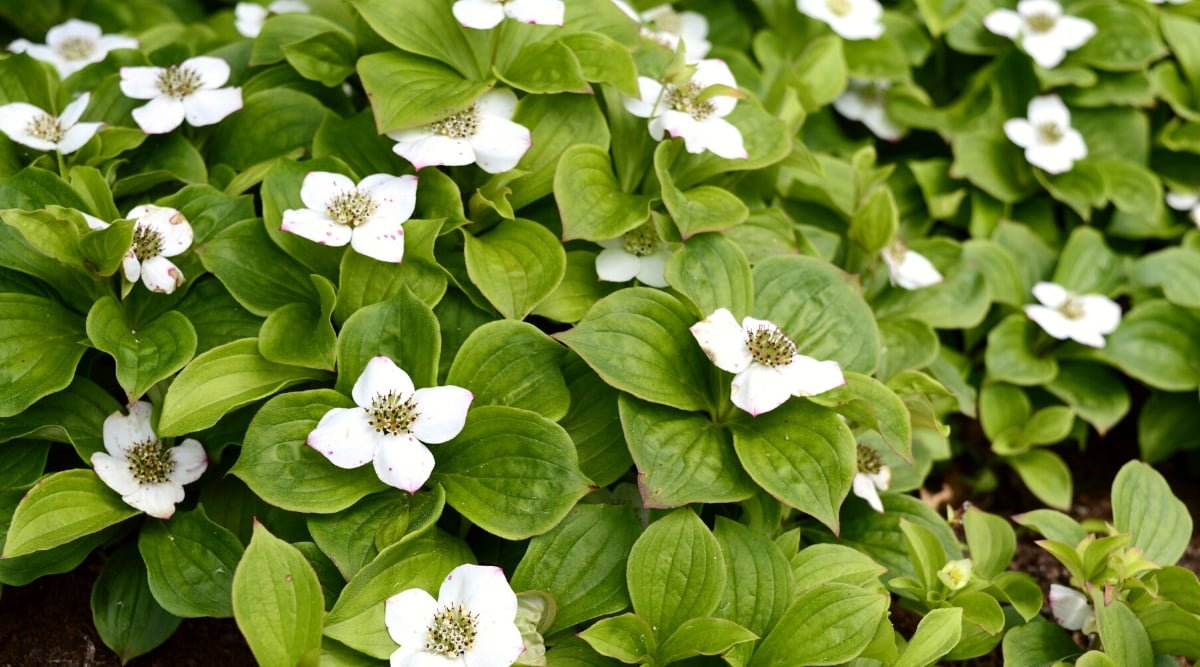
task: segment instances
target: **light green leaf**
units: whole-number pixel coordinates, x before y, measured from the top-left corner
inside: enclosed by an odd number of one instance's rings
[[[1059,364],[1059,372],[1056,378],[1043,388],[1070,406],[1076,415],[1088,422],[1102,435],[1118,423],[1129,412],[1131,404],[1130,395],[1117,373],[1105,366],[1082,362],[1064,362]]]
[[[338,86],[354,71],[357,54],[354,39],[342,31],[326,31],[283,46],[283,52],[287,60],[301,76],[329,87]]]
[[[881,619],[886,612],[889,600],[888,596],[845,584],[827,583],[802,593],[785,613],[773,630],[763,640],[750,663],[750,667],[765,667],[803,665],[834,665],[849,661],[860,654],[869,644]]]
[[[168,311],[152,321],[139,324],[128,323],[119,303],[112,296],[99,299],[88,314],[86,325],[88,336],[94,346],[113,357],[116,362],[116,377],[131,402],[138,399],[155,384],[183,368],[194,355],[198,343],[195,329],[185,316],[176,311]]]
[[[200,507],[193,511],[178,512],[168,521],[147,522],[140,532],[137,544],[148,573],[149,587],[155,598],[168,612],[182,617],[207,617],[226,618],[233,615],[232,600],[233,575],[245,550],[234,534],[208,518]]]
[[[590,91],[579,61],[574,52],[559,40],[547,40],[525,44],[516,55],[498,74],[501,80],[513,87],[527,92],[541,94],[551,94],[564,92],[585,93]]]
[[[656,634],[648,622],[641,617],[630,612],[618,616],[602,619],[578,635],[595,650],[602,655],[614,658],[626,663],[641,663],[650,661],[657,650]]]
[[[823,584],[832,582],[849,584],[864,588],[869,588],[879,585],[879,577],[887,572],[886,568],[861,551],[839,544],[813,544],[806,547],[791,559],[790,565],[798,592],[806,591]]]
[[[731,311],[737,320],[750,314],[753,309],[753,289],[750,264],[739,247],[722,234],[704,233],[692,237],[686,241],[682,248],[672,254],[667,266],[665,277],[672,287],[687,297],[700,312],[707,315],[722,307]]]
[[[425,387],[435,384],[439,362],[440,336],[438,321],[431,308],[412,294],[406,287],[394,298],[368,306],[357,311],[346,321],[338,338],[338,379],[336,389],[347,396],[371,359],[377,356],[386,356],[408,373],[417,387]]]
[[[831,408],[857,425],[870,428],[878,432],[890,448],[906,461],[912,461],[912,426],[909,410],[897,394],[879,381],[859,373],[845,372],[846,384],[807,399],[813,402]]]
[[[473,406],[502,405],[534,411],[553,421],[559,421],[567,412],[571,398],[559,366],[566,350],[535,327],[524,322],[502,320],[488,323],[473,331],[459,349],[445,382],[470,389],[475,397]]]
[[[60,546],[102,530],[136,515],[140,512],[128,505],[89,469],[74,469],[46,475],[27,492],[16,507],[4,546],[3,558],[7,559]]]
[[[358,60],[357,70],[372,104],[379,133],[428,124],[462,110],[490,88],[488,82],[465,79],[455,70],[441,62],[399,51],[388,51],[366,55]],[[404,81],[402,88],[395,85],[395,81]],[[408,22],[406,17],[399,22]]]
[[[698,233],[724,230],[744,222],[750,211],[742,200],[727,190],[711,185],[701,185],[685,191],[677,187],[670,170],[673,155],[679,151],[675,143],[663,141],[659,143],[654,153],[654,169],[661,187],[661,199],[684,240]]]
[[[952,650],[961,638],[963,618],[962,609],[957,607],[932,609],[922,618],[908,644],[894,667],[923,667],[934,664],[941,658]]]
[[[581,239],[595,241],[612,239],[639,226],[649,218],[651,198],[622,192],[613,172],[612,163],[606,149],[598,146],[582,144],[564,150],[555,172],[553,190],[562,220],[563,240]]]
[[[1114,525],[1119,532],[1133,534],[1131,546],[1141,548],[1146,558],[1162,566],[1173,565],[1181,558],[1187,546],[1192,521],[1185,504],[1174,495],[1165,479],[1147,464],[1131,460],[1118,473],[1112,485],[1113,517]]]
[[[610,140],[608,125],[595,97],[590,95],[561,94],[557,95],[527,95],[519,101],[512,120],[530,129],[532,145],[521,158],[516,169],[526,172],[513,180],[510,173],[494,175],[488,184],[497,183],[502,179],[508,179],[505,186],[512,190],[507,199],[514,209],[519,209],[551,193],[557,166],[565,151],[573,146],[587,144],[607,148]]]
[[[321,370],[334,371],[336,336],[330,320],[336,301],[335,287],[325,278],[314,273],[310,279],[319,298],[318,303],[300,302],[285,305],[273,312],[262,325],[259,334],[259,350],[265,359],[272,362]]]
[[[727,580],[725,563],[717,540],[694,512],[682,507],[651,524],[634,545],[629,556],[627,575],[630,596],[635,611],[649,623],[658,637],[668,637],[688,619],[710,615],[717,607]]]
[[[0,293],[0,386],[7,387],[0,395],[0,418],[17,415],[43,397],[66,387],[71,383],[76,367],[86,348],[79,343],[84,337],[84,323],[80,317],[47,298],[15,293]]]
[[[464,235],[467,272],[473,282],[493,306],[507,318],[520,320],[527,316],[534,307],[558,287],[565,273],[566,257],[561,243],[546,227],[529,220],[518,219],[503,221],[481,236]]]
[[[486,45],[491,37],[490,32],[465,29],[460,26],[450,10],[450,2],[446,0],[434,0],[411,6],[400,5],[390,0],[352,0],[351,4],[368,24],[386,40],[403,50],[447,63],[466,77],[484,74],[477,59],[481,57],[476,49],[476,45]]]
[[[262,222],[255,220],[245,220],[226,227],[211,239],[197,246],[195,250],[205,268],[216,276],[242,306],[255,315],[266,318],[277,309],[291,303],[308,303],[316,300],[309,272],[271,240]]]
[[[1145,628],[1132,609],[1123,600],[1115,599],[1107,603],[1093,595],[1099,634],[1106,653],[1112,660],[1115,665],[1150,665],[1154,663],[1153,651],[1150,639]]]
[[[1124,315],[1118,329],[1108,336],[1102,357],[1130,376],[1155,388],[1171,391],[1195,390],[1200,383],[1200,319],[1189,311],[1162,300],[1149,300],[1140,303]]]
[[[699,655],[723,655],[736,645],[752,641],[758,638],[754,633],[731,620],[711,617],[698,617],[687,620],[662,642],[657,654],[663,664],[668,664]]]
[[[594,303],[605,296],[610,290],[599,280],[596,269],[596,252],[576,250],[566,252],[566,264],[563,281],[553,291],[535,307],[532,313],[558,322],[574,323],[583,318]]]
[[[1070,508],[1073,491],[1071,471],[1064,461],[1054,452],[1044,449],[1033,449],[1006,459],[1029,489],[1039,500],[1052,507],[1065,510]]]
[[[1016,535],[1007,520],[999,516],[987,513],[975,507],[971,507],[963,516],[963,524],[975,573],[979,576],[990,579],[1007,570],[1016,548]]]
[[[1027,197],[1034,191],[1036,184],[1033,173],[1019,148],[1005,137],[992,131],[960,133],[953,142],[954,161],[949,172],[952,177],[966,179],[1000,201],[1007,203],[1015,203]]]
[[[244,169],[273,158],[287,155],[298,149],[308,149],[315,133],[324,118],[325,107],[314,97],[295,90],[279,87],[245,96],[243,109],[216,125],[210,143],[210,164],[227,164],[236,169]]]
[[[988,332],[985,359],[989,379],[1025,386],[1038,386],[1053,381],[1059,373],[1059,365],[1054,357],[1036,352],[1033,347],[1041,330],[1023,314],[1013,314],[1003,320]]]
[[[1132,264],[1132,278],[1136,283],[1144,286],[1161,287],[1164,295],[1170,303],[1193,309],[1200,308],[1200,252],[1188,247],[1179,246],[1144,255]]]
[[[1144,68],[1167,52],[1155,28],[1154,14],[1143,8],[1136,8],[1118,3],[1092,2],[1083,4],[1072,14],[1090,21],[1097,26],[1097,34],[1072,55],[1078,61],[1104,70],[1119,71],[1136,71]]]
[[[766,536],[746,526],[723,517],[717,517],[714,532],[722,551],[727,571],[727,584],[714,615],[732,620],[757,635],[764,635],[771,630],[793,600],[795,587],[792,571],[782,550]]]

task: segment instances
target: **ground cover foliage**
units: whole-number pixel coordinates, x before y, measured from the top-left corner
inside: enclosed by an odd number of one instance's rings
[[[0,2],[0,217],[0,583],[14,587],[103,558],[91,600],[99,637],[125,661],[161,645],[185,617],[233,617],[261,664],[392,665],[928,665],[1002,652],[1007,665],[1151,665],[1200,658],[1200,581],[1177,563],[1193,533],[1190,514],[1151,465],[1195,446],[1200,397],[1200,2],[1135,0],[775,0],[679,2],[673,9],[611,0],[288,0],[262,5],[170,0]],[[987,440],[986,467],[1011,469],[1044,507],[1009,518],[966,506],[939,512],[914,494],[963,452],[974,420]],[[1140,455],[1112,480],[1112,522],[1070,519],[1073,480],[1061,449],[1098,446],[1115,427],[1137,434]],[[1009,568],[1019,531],[1030,533],[1071,572],[1070,586],[1052,586]],[[893,603],[922,617],[914,633],[894,630]]]

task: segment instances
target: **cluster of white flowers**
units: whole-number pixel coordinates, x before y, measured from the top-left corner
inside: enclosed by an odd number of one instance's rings
[[[1064,15],[1062,7],[1056,0],[1020,0],[1015,11],[1007,9],[996,9],[983,18],[984,26],[991,32],[1017,41],[1036,63],[1044,68],[1051,69],[1061,63],[1067,52],[1081,47],[1097,33],[1097,27],[1086,19]]]
[[[1033,98],[1028,104],[1028,117],[1011,119],[1004,123],[1004,132],[1011,141],[1024,149],[1025,158],[1032,165],[1052,174],[1060,174],[1071,170],[1075,162],[1087,157],[1087,146],[1080,132],[1071,126],[1070,111],[1057,95],[1047,95]]]

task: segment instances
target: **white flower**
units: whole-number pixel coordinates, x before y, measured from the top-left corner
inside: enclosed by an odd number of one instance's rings
[[[549,25],[562,26],[564,19],[564,4],[562,0],[457,0],[452,7],[453,14],[463,27],[478,29],[490,29],[499,24],[505,17],[525,23],[540,25]]]
[[[141,205],[134,208],[127,214],[126,218],[135,220],[133,240],[131,247],[121,261],[125,278],[132,283],[140,279],[149,290],[170,294],[186,280],[175,264],[167,258],[177,256],[189,248],[193,240],[193,230],[186,218],[176,209],[151,205]],[[90,227],[94,225],[92,221],[103,222],[93,218],[88,221]]]
[[[298,0],[277,0],[265,6],[252,2],[238,2],[235,8],[235,26],[239,33],[245,37],[254,38],[260,34],[264,23],[270,14],[301,13],[307,13],[311,10],[308,5]]]
[[[103,439],[106,452],[92,453],[91,462],[97,475],[129,505],[155,518],[168,519],[173,515],[176,504],[184,499],[183,486],[197,480],[207,468],[208,458],[203,446],[194,439],[186,439],[178,446],[166,447],[153,431],[151,424],[152,405],[140,400],[130,406],[128,417],[118,412],[108,415],[103,424]]]
[[[1189,218],[1200,228],[1200,192],[1168,192],[1166,195],[1166,203],[1174,210],[1189,212]]]
[[[705,354],[718,368],[735,374],[731,386],[731,402],[753,416],[773,410],[792,396],[807,396],[819,394],[846,383],[839,365],[834,361],[820,361],[797,353],[795,343],[772,322],[746,317],[739,326],[729,310],[720,307],[707,318],[692,326],[690,330]]]
[[[1075,295],[1056,283],[1040,282],[1033,287],[1033,294],[1043,305],[1030,304],[1024,307],[1028,317],[1039,325],[1047,334],[1059,340],[1070,339],[1095,348],[1105,348],[1104,336],[1116,330],[1121,320],[1121,307],[1108,297],[1098,294]]]
[[[453,385],[416,389],[408,374],[385,356],[377,356],[370,361],[354,385],[351,393],[357,408],[335,408],[328,411],[307,438],[307,443],[340,468],[356,468],[373,461],[376,474],[387,484],[414,493],[425,483],[434,468],[434,458],[424,443],[441,444],[457,436],[464,426],[467,411],[474,396],[468,390]]]
[[[84,93],[65,107],[61,116],[57,117],[33,105],[22,102],[14,102],[0,106],[0,130],[15,142],[39,150],[54,150],[62,154],[70,154],[85,145],[103,124],[101,123],[78,123],[90,100],[90,93]]]
[[[884,509],[878,491],[889,489],[891,478],[891,468],[882,463],[877,453],[868,446],[859,444],[857,448],[857,465],[858,469],[852,480],[852,490],[854,494],[863,499],[877,512],[883,513]]]
[[[735,108],[737,99],[729,95],[714,95],[705,99],[701,95],[708,86],[719,85],[736,88],[737,84],[727,64],[720,60],[709,59],[699,61],[690,80],[683,84],[662,84],[647,77],[638,77],[640,99],[624,97],[624,106],[631,114],[650,119],[648,126],[650,134],[657,140],[661,140],[665,131],[672,137],[683,137],[687,152],[700,153],[706,149],[721,157],[729,159],[744,159],[748,157],[740,130],[723,118]]]
[[[513,169],[532,144],[530,130],[511,120],[517,103],[517,96],[509,89],[502,88],[489,91],[464,110],[423,127],[388,132],[387,136],[398,142],[392,149],[396,154],[410,161],[417,170],[433,165],[460,166],[474,163],[488,173],[500,173]]]
[[[664,243],[660,240],[651,223],[648,222],[618,238],[598,242],[605,249],[596,256],[596,265],[597,275],[600,280],[614,282],[624,282],[635,278],[643,284],[661,288],[668,286],[664,276],[666,265],[671,253]]]
[[[1020,0],[1016,10],[996,9],[983,18],[984,26],[991,32],[1017,41],[1039,66],[1049,69],[1056,67],[1065,57],[1067,52],[1081,47],[1097,33],[1097,27],[1086,19],[1063,15],[1062,6],[1054,0]]]
[[[897,141],[905,131],[891,119],[886,110],[886,93],[893,83],[885,79],[867,80],[850,78],[846,91],[833,101],[834,108],[843,116],[849,119],[862,122],[875,136],[890,141]]]
[[[969,558],[948,561],[937,573],[938,578],[952,591],[958,591],[966,587],[969,583],[973,576],[973,563]]]
[[[300,197],[306,208],[284,210],[280,230],[296,234],[319,244],[340,247],[348,243],[359,253],[383,262],[400,263],[404,252],[404,232],[402,226],[410,217],[415,209],[417,177],[411,175],[395,176],[384,174],[370,175],[355,185],[349,177],[337,173],[314,171],[307,174],[302,182]]]
[[[138,40],[120,35],[103,35],[99,25],[76,19],[69,19],[64,23],[50,28],[46,34],[46,44],[36,44],[23,39],[16,40],[8,46],[8,51],[28,53],[33,58],[52,64],[56,69],[60,77],[64,78],[90,64],[102,62],[110,51],[118,49],[138,49]]]
[[[1049,609],[1056,622],[1063,628],[1073,631],[1083,631],[1089,634],[1096,634],[1095,614],[1091,606],[1089,598],[1081,592],[1069,587],[1051,583],[1049,594]]]
[[[1167,0],[1165,1],[1171,4],[1184,4],[1191,1],[1189,0]],[[1153,4],[1163,4],[1164,0],[1147,0]]]
[[[881,253],[883,259],[888,268],[891,282],[907,290],[921,289],[942,282],[944,278],[928,259],[919,253],[908,248],[897,237]]]
[[[133,110],[131,114],[141,129],[148,134],[159,134],[172,131],[185,120],[192,126],[205,126],[215,124],[243,107],[241,88],[220,88],[230,77],[230,67],[224,59],[207,56],[201,56],[187,59],[181,64],[164,67],[121,67],[120,72],[120,89],[129,98],[151,100],[146,104]]]
[[[695,63],[704,58],[713,45],[707,39],[709,24],[704,15],[690,11],[677,12],[668,3],[645,10],[635,19],[642,23],[641,33],[645,36],[673,51],[677,49],[680,42],[684,43],[684,58],[687,63]]]
[[[1075,162],[1087,157],[1087,147],[1081,134],[1070,126],[1070,111],[1057,95],[1033,97],[1028,106],[1028,119],[1018,118],[1007,120],[1003,127],[1008,138],[1023,149],[1026,159],[1032,165],[1052,174],[1064,173],[1070,170]]]
[[[515,662],[525,649],[522,636],[515,622],[518,608],[517,598],[499,567],[465,564],[454,568],[441,584],[437,601],[424,590],[416,588],[406,590],[389,598],[385,604],[385,624],[391,637],[400,647],[390,655],[390,667],[507,667]]]
[[[883,10],[878,0],[797,0],[797,9],[803,14],[826,23],[836,33],[847,40],[877,39],[884,33],[884,27],[881,20]]]

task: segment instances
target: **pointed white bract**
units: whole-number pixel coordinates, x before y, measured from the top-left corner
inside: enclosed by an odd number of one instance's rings
[[[739,325],[729,310],[720,307],[708,317],[692,326],[690,330],[707,357],[719,368],[734,374],[731,386],[731,401],[739,408],[754,416],[773,410],[786,401],[789,396],[809,396],[821,393],[845,384],[845,377],[836,361],[820,361],[797,353],[795,343],[772,322],[746,317]]]
[[[826,23],[838,35],[848,40],[877,39],[884,33],[884,26],[881,20],[883,10],[878,0],[797,0],[797,9],[803,14]]]
[[[89,141],[103,125],[102,123],[79,123],[80,119],[90,100],[90,93],[84,93],[67,105],[60,116],[55,116],[31,104],[20,102],[14,102],[0,106],[0,128],[12,141],[34,149],[48,151],[53,150],[65,155],[76,151]]]
[[[183,486],[197,480],[207,468],[208,458],[203,446],[194,439],[186,439],[180,445],[168,447],[155,435],[151,423],[152,407],[150,403],[140,401],[130,405],[128,417],[119,412],[111,414],[105,419],[102,429],[105,452],[92,453],[91,462],[95,471],[102,481],[120,495],[127,504],[156,518],[168,519],[174,514],[175,506],[185,498]]]
[[[1082,631],[1089,634],[1096,634],[1095,614],[1088,597],[1083,593],[1073,588],[1056,584],[1051,584],[1048,599],[1048,605],[1052,615],[1057,623],[1062,627],[1071,631]]]
[[[46,31],[46,44],[38,44],[22,39],[15,40],[8,47],[9,51],[26,53],[34,58],[53,65],[62,79],[89,65],[103,61],[110,51],[120,49],[138,49],[138,40],[122,35],[103,35],[99,25],[76,19],[70,19]]]
[[[880,253],[889,271],[889,276],[892,283],[907,290],[921,289],[942,282],[943,276],[926,257],[904,245],[899,239],[895,239]]]
[[[462,431],[473,395],[468,390],[453,385],[416,389],[409,375],[386,356],[377,356],[370,361],[355,383],[351,393],[357,408],[335,408],[327,411],[305,442],[340,468],[351,469],[373,462],[376,473],[385,484],[413,493],[427,481],[434,467],[434,457],[425,444],[441,444],[456,437]]]
[[[298,0],[276,0],[266,6],[252,2],[238,2],[235,8],[235,26],[239,33],[245,37],[253,38],[259,35],[267,18],[271,15],[291,13],[307,13],[311,10],[307,4]]]
[[[636,279],[642,284],[661,288],[667,286],[664,274],[670,251],[658,236],[652,224],[648,222],[618,238],[598,242],[605,249],[596,256],[596,268],[598,278],[603,281],[614,282],[624,282]]]
[[[224,59],[208,56],[198,56],[167,67],[122,67],[120,71],[120,88],[125,95],[133,99],[150,100],[146,104],[134,109],[132,114],[139,127],[148,134],[160,134],[172,131],[186,120],[190,125],[199,127],[215,124],[241,108],[243,104],[241,89],[236,87],[222,88],[230,77],[230,67]]]
[[[624,97],[624,106],[633,115],[649,119],[648,128],[651,136],[660,141],[665,133],[672,137],[682,138],[689,153],[701,153],[706,150],[726,159],[744,159],[748,157],[740,130],[724,118],[736,107],[737,99],[729,95],[714,95],[702,99],[702,92],[710,86],[720,85],[736,89],[737,84],[727,64],[720,60],[709,59],[699,61],[690,80],[684,83],[663,84],[647,77],[638,77],[640,98]]]
[[[1005,134],[1014,143],[1023,148],[1026,160],[1032,165],[1052,174],[1060,174],[1071,170],[1075,162],[1087,157],[1087,146],[1079,131],[1071,127],[1070,111],[1057,95],[1033,97],[1028,106],[1028,117],[1011,119],[1004,123]]]
[[[1200,228],[1200,192],[1192,191],[1194,192],[1168,192],[1166,195],[1166,202],[1171,209],[1188,212],[1190,220]]]
[[[1080,48],[1097,33],[1097,28],[1091,21],[1077,17],[1063,15],[1062,6],[1054,0],[1020,0],[1015,11],[1008,9],[996,9],[983,18],[984,26],[991,32],[1017,41],[1036,63],[1044,68],[1052,69],[1062,62],[1067,52]]]
[[[138,206],[130,210],[126,217],[135,221],[132,245],[121,260],[124,277],[133,284],[139,280],[151,291],[170,294],[186,281],[184,275],[169,258],[177,256],[189,248],[193,240],[193,230],[185,216],[176,209],[147,204]],[[85,219],[90,227],[98,229],[97,224],[108,226],[103,221],[85,214]]]
[[[300,196],[306,208],[284,210],[280,230],[301,236],[319,244],[340,247],[348,243],[359,253],[383,262],[400,263],[404,253],[404,225],[415,209],[417,177],[412,175],[396,176],[385,174],[372,174],[355,185],[349,177],[337,173],[314,171],[307,174],[302,182]]]
[[[514,168],[532,144],[530,130],[511,120],[517,104],[517,96],[510,89],[501,88],[488,91],[466,109],[423,127],[388,132],[387,136],[398,142],[393,148],[394,152],[412,163],[416,170],[435,165],[456,166],[475,164],[488,173],[502,173]]]
[[[387,599],[384,619],[389,635],[400,646],[390,656],[390,667],[507,667],[515,662],[526,648],[516,621],[519,601],[499,567],[464,564],[451,571],[441,585],[437,601],[424,590],[417,588],[408,589]]]
[[[1105,335],[1112,333],[1119,325],[1122,313],[1119,305],[1107,297],[1099,294],[1075,295],[1056,283],[1040,282],[1033,287],[1033,294],[1042,304],[1029,304],[1024,307],[1027,316],[1036,323],[1049,335],[1058,340],[1070,339],[1093,348],[1105,348]]]
[[[506,18],[529,24],[562,26],[564,19],[565,6],[562,0],[457,0],[452,7],[453,14],[460,24],[468,28],[484,30],[493,28]]]
[[[877,512],[881,513],[885,510],[878,492],[889,490],[891,478],[891,470],[889,466],[882,464],[877,453],[868,446],[860,444],[858,448],[858,469],[852,480],[852,490],[855,495],[864,500]]]
[[[891,119],[886,110],[886,93],[892,84],[887,79],[869,80],[849,78],[847,90],[832,102],[835,110],[845,118],[861,122],[877,137],[890,141],[896,141],[904,134],[904,130]]]

